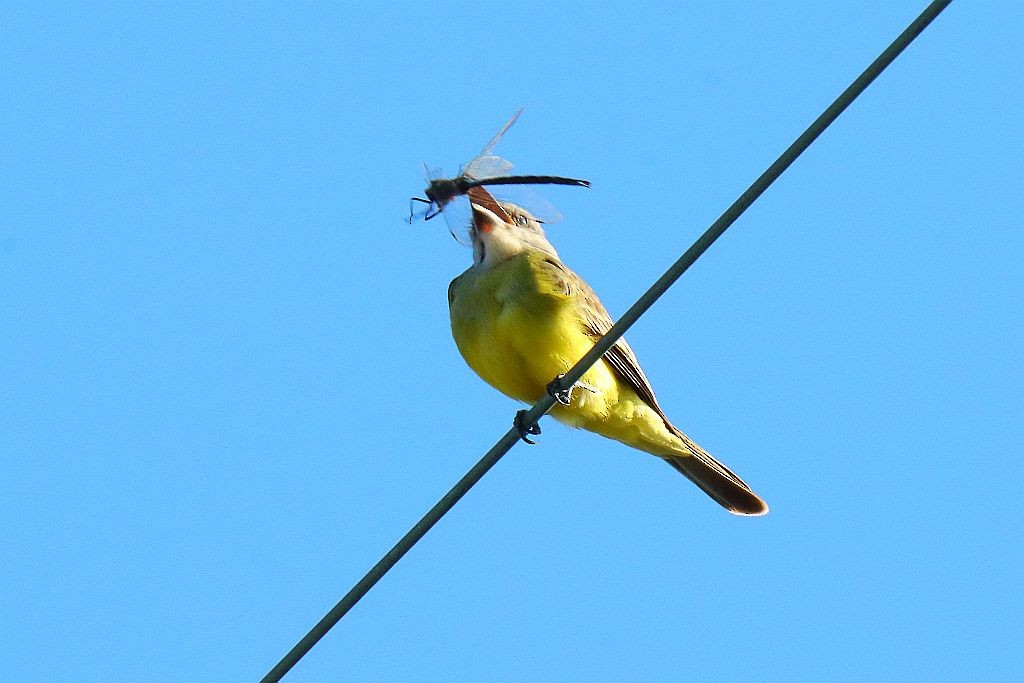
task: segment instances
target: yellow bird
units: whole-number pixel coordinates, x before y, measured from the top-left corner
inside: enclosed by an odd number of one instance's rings
[[[511,398],[533,405],[544,395],[550,382],[575,364],[614,323],[591,287],[564,265],[543,232],[540,222],[519,206],[494,200],[482,187],[470,191],[473,220],[470,230],[475,263],[451,282],[448,293],[453,337],[463,358],[482,379]],[[763,515],[769,510],[765,502],[742,480],[679,430],[666,417],[630,346],[621,338],[550,411],[561,422],[588,430],[664,459],[730,512],[741,515]]]

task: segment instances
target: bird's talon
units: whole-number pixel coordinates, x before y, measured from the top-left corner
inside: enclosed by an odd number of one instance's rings
[[[541,429],[538,424],[534,424],[528,427],[524,427],[523,420],[527,412],[526,410],[521,410],[516,413],[514,420],[514,426],[517,430],[521,439],[529,444],[534,445],[536,442],[527,437],[529,435],[537,435],[541,434]]]
[[[571,404],[572,392],[573,387],[566,388],[562,388],[560,384],[562,378],[564,378],[564,374],[559,374],[553,381],[548,384],[546,388],[547,392],[561,404],[567,406]]]
[[[571,404],[573,388],[578,387],[592,394],[598,393],[596,388],[581,381],[576,383],[574,386],[564,389],[561,386],[561,381],[565,375],[560,373],[552,382],[547,385],[547,392],[561,404],[567,406]]]

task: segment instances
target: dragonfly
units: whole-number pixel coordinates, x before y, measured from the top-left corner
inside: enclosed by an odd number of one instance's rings
[[[428,185],[424,192],[425,197],[410,197],[410,223],[417,218],[429,220],[443,213],[452,202],[476,188],[499,185],[527,185],[550,184],[589,187],[589,180],[547,175],[511,175],[512,163],[492,153],[494,147],[524,111],[521,107],[472,160],[463,165],[458,176],[450,178],[430,176],[439,174],[427,173]],[[462,241],[449,220],[449,228],[456,240]],[[426,205],[417,212],[416,203]]]

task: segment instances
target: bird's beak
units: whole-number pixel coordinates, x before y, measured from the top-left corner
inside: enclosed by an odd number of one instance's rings
[[[482,187],[473,187],[467,192],[472,206],[474,227],[481,232],[490,232],[502,223],[512,223],[512,219],[502,207],[487,190]]]
[[[477,231],[483,233],[490,233],[501,223],[500,219],[490,210],[474,202],[471,202],[473,224]]]

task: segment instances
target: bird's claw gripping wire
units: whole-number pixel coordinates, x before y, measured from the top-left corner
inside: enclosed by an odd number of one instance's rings
[[[563,388],[560,381],[564,378],[564,374],[560,374],[546,386],[547,393],[553,397],[560,404],[568,406],[571,402],[573,387]]]
[[[513,422],[514,426],[518,432],[521,439],[528,444],[535,445],[536,442],[527,437],[529,435],[537,435],[541,434],[541,427],[536,423],[527,427],[524,424],[524,419],[528,410],[519,410],[516,414]]]
[[[583,382],[578,382],[573,386],[566,388],[562,387],[561,382],[565,375],[560,373],[554,380],[547,385],[546,389],[548,394],[555,398],[558,403],[567,406],[571,404],[572,394],[574,388],[578,387],[592,393],[598,393],[595,388]]]

